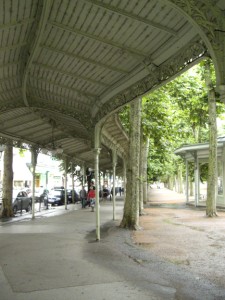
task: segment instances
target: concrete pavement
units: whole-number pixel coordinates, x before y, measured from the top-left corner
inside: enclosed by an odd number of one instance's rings
[[[178,266],[164,261],[133,244],[130,231],[119,227],[123,211],[123,200],[118,197],[116,201],[116,221],[112,220],[113,213],[112,202],[108,201],[101,202],[100,206],[101,216],[101,242],[95,242],[95,214],[89,208],[81,209],[78,204],[68,206],[68,211],[61,207],[57,208],[52,212],[38,215],[33,221],[27,217],[21,220],[18,216],[18,221],[1,223],[0,229],[0,300],[43,300],[47,299],[58,300],[68,300],[72,299],[83,300],[114,300],[127,299],[132,300],[140,299],[144,300],[151,299],[221,299],[225,298],[225,290],[215,286],[211,283],[199,278],[198,280]]]

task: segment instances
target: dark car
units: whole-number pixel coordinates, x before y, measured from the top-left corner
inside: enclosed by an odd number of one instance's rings
[[[72,194],[73,190],[72,189],[68,189],[67,192],[67,197],[68,203],[72,203]],[[75,203],[80,201],[80,199],[78,194],[74,189],[74,199]]]
[[[14,214],[16,214],[18,210],[19,211],[26,210],[26,212],[27,212],[31,211],[32,203],[32,198],[28,195],[26,191],[22,191],[14,190],[13,193],[12,206]]]
[[[54,189],[50,191],[48,195],[48,203],[52,205],[52,206],[57,205],[62,205],[64,204],[65,194],[64,190],[62,189],[56,190]]]

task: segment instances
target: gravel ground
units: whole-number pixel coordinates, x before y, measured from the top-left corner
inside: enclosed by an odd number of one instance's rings
[[[188,276],[192,283],[189,288],[193,290],[193,287],[199,284],[204,286],[208,292],[207,299],[225,299],[225,291],[224,293],[225,284],[224,271],[225,267],[224,263],[225,259],[225,236],[224,232],[225,226],[225,211],[218,211],[218,217],[208,219],[205,215],[205,209],[186,206],[181,196],[164,189],[162,190],[152,190],[150,196],[150,201],[144,211],[144,215],[140,217],[140,224],[142,230],[132,232],[132,239],[134,244],[140,249],[144,250],[151,256],[155,257],[155,262],[160,261],[167,267],[164,269],[170,268],[174,270],[174,279],[179,281],[179,276]],[[201,293],[196,299],[205,299]],[[193,293],[190,289],[189,296]]]

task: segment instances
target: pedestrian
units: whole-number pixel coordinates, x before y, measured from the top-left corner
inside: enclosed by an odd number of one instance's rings
[[[85,205],[87,197],[87,193],[84,187],[85,186],[82,186],[82,190],[81,188],[79,195],[80,193],[80,198],[82,206],[82,208],[85,208]]]
[[[95,202],[95,188],[91,186],[87,196],[87,201],[85,206],[89,205],[88,206],[90,207],[93,203],[94,206]]]

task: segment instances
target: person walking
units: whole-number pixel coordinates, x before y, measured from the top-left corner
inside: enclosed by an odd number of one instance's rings
[[[80,198],[82,206],[82,208],[85,208],[85,205],[87,197],[87,193],[84,187],[85,186],[82,186],[82,190],[81,188],[79,195],[80,193]]]
[[[87,201],[85,207],[87,204],[90,208],[90,206],[95,204],[95,188],[91,186],[87,196]]]

